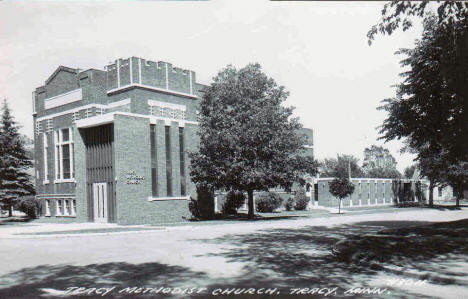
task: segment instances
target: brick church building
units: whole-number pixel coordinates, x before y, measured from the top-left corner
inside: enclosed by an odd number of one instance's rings
[[[43,216],[61,220],[128,223],[173,222],[181,220],[184,215],[188,218],[187,199],[195,194],[195,187],[189,178],[187,150],[196,149],[198,142],[196,133],[198,106],[202,85],[196,82],[195,72],[178,68],[167,62],[158,62],[132,57],[128,59],[120,59],[101,70],[94,69],[82,70],[60,66],[46,81],[44,86],[38,87],[33,94],[33,112],[35,131],[35,149],[37,197],[43,201]]]

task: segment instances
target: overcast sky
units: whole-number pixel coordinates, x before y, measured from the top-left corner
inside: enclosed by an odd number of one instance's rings
[[[287,104],[297,107],[295,113],[306,127],[314,129],[316,158],[334,157],[338,154],[353,154],[363,161],[363,149],[373,144],[381,145],[376,128],[385,119],[385,112],[375,110],[382,99],[393,96],[395,91],[391,86],[399,81],[400,58],[393,53],[401,47],[412,47],[415,38],[420,34],[420,25],[405,33],[398,32],[390,37],[378,36],[372,47],[367,45],[366,32],[379,20],[383,2],[289,2],[238,1],[180,2],[167,1],[155,2],[142,1],[96,2],[66,1],[60,2],[0,2],[0,98],[7,98],[16,119],[23,126],[22,133],[33,136],[31,93],[36,87],[41,86],[51,73],[60,65],[84,69],[93,67],[101,69],[108,63],[120,57],[134,56],[171,62],[176,66],[196,71],[198,82],[208,84],[220,69],[230,63],[240,68],[251,62],[259,62],[266,73],[291,92]],[[395,157],[400,171],[412,163],[412,156],[398,153],[402,143],[395,141],[385,145]]]

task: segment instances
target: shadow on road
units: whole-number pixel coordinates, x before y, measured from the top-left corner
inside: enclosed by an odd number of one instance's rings
[[[44,288],[50,289],[65,290],[70,287],[80,287],[95,288],[116,286],[121,289],[128,287],[139,287],[144,286],[149,287],[166,286],[175,287],[183,284],[194,285],[198,279],[203,279],[206,274],[199,272],[193,272],[187,268],[156,263],[133,264],[125,263],[107,263],[105,264],[95,264],[83,266],[63,265],[51,266],[45,265],[32,268],[26,268],[16,272],[0,277],[0,298],[38,298],[44,293],[40,290]],[[119,292],[113,292],[110,297],[117,297]],[[95,295],[85,298],[92,298],[97,296]],[[76,295],[72,298],[79,298]]]

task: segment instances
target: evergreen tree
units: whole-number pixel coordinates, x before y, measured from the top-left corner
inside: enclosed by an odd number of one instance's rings
[[[0,203],[3,209],[8,209],[11,218],[13,207],[20,197],[28,195],[34,194],[34,188],[31,182],[30,176],[26,170],[33,165],[25,149],[24,139],[18,131],[20,129],[12,116],[6,100],[4,100],[3,107],[3,112],[0,125]]]

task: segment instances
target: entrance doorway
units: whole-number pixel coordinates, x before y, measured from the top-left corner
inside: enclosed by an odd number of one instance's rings
[[[90,128],[80,129],[80,133],[83,139],[86,149],[86,171],[87,193],[87,205],[88,221],[93,222],[108,222],[112,223],[116,221],[116,200],[115,185],[114,162],[114,142],[113,125],[109,124]]]
[[[94,212],[94,221],[97,222],[103,223],[108,221],[108,208],[107,187],[107,183],[93,183],[93,190]]]

